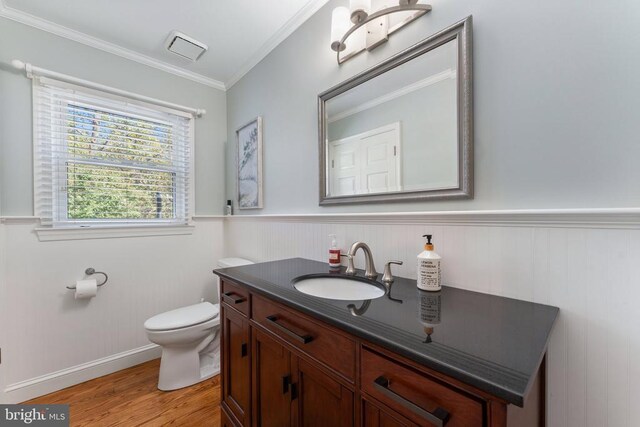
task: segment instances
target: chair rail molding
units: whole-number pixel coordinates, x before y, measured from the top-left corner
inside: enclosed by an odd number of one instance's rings
[[[593,208],[589,209],[552,209],[443,211],[401,212],[359,213],[318,213],[246,215],[235,215],[225,217],[231,221],[249,221],[308,222],[330,223],[385,224],[434,224],[465,225],[541,227],[587,228],[640,229],[640,208]]]

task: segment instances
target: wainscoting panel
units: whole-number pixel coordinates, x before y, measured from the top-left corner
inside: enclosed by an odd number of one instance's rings
[[[203,218],[195,221],[193,233],[189,235],[156,236],[40,242],[34,231],[36,219],[4,219],[0,224],[0,342],[2,357],[0,384],[5,400],[28,399],[116,369],[121,369],[159,355],[158,349],[149,345],[143,325],[146,319],[163,311],[199,302],[201,298],[217,302],[217,280],[212,271],[223,252],[224,221],[220,218]],[[97,297],[87,300],[75,300],[73,291],[65,288],[84,276],[83,272],[88,266],[110,274],[108,283],[99,289]]]
[[[225,224],[226,256],[241,256],[258,262],[293,257],[304,257],[325,262],[330,242],[328,234],[337,233],[340,248],[347,249],[352,242],[359,240],[368,243],[372,249],[377,270],[381,271],[386,261],[394,259],[405,261],[394,270],[397,275],[416,279],[416,256],[422,250],[423,234],[433,234],[437,252],[443,257],[443,280],[448,286],[558,306],[562,309],[551,339],[548,355],[548,426],[630,427],[640,425],[640,328],[640,231],[635,220],[625,225],[612,219],[597,223],[579,218],[546,225],[537,221],[534,215],[525,222],[505,221],[502,227],[498,219],[489,225],[470,219],[459,225],[441,218],[431,224],[427,218],[406,224],[389,219],[377,220],[362,218],[360,224],[351,217],[323,219],[318,216],[307,218],[303,216],[286,218],[232,217]],[[356,267],[364,267],[362,255],[357,256]]]

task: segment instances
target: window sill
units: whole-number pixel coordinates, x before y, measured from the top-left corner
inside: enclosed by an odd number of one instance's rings
[[[79,240],[94,239],[125,238],[136,237],[171,236],[172,235],[192,235],[195,227],[191,225],[150,225],[144,226],[137,225],[133,226],[103,226],[81,227],[64,227],[58,228],[42,227],[34,228],[40,242],[50,241]]]

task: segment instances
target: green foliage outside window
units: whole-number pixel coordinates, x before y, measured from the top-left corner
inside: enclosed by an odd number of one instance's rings
[[[69,104],[66,128],[67,159],[66,163],[67,215],[68,219],[170,219],[175,217],[175,197],[176,173],[171,169],[174,156],[173,127],[170,125]]]

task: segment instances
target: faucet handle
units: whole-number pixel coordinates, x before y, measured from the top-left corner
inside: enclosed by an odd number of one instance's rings
[[[355,273],[355,269],[353,261],[353,255],[349,254],[342,254],[339,256],[347,258],[348,263],[347,268],[345,271],[345,274],[352,275],[356,274]]]
[[[391,265],[394,264],[399,265],[403,265],[402,261],[393,260],[386,263],[384,269],[383,277],[382,278],[382,282],[386,284],[390,284],[394,282],[394,278],[391,271]]]

